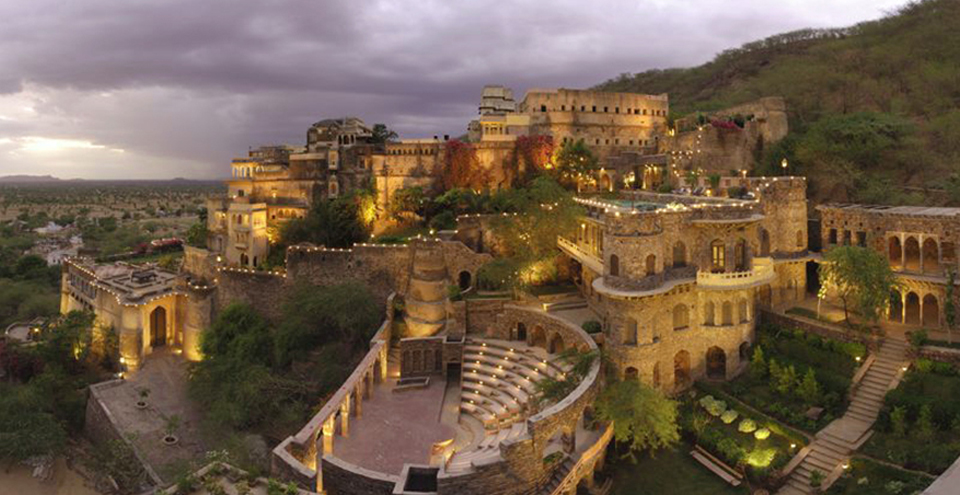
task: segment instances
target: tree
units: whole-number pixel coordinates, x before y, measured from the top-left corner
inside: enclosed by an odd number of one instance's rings
[[[266,321],[249,305],[241,303],[232,303],[224,309],[210,327],[201,334],[201,349],[205,360],[213,361],[222,360],[233,360],[248,363],[254,363],[269,364],[272,351],[272,342],[269,328]]]
[[[39,455],[55,454],[65,445],[67,434],[61,424],[53,413],[42,409],[42,401],[31,387],[18,387],[0,384],[0,460],[15,462]]]
[[[599,167],[597,158],[586,145],[582,139],[575,141],[568,141],[562,145],[555,158],[556,167],[554,170],[554,174],[558,181],[565,185],[570,186],[576,185],[579,180],[589,176]]]
[[[375,123],[372,129],[372,141],[373,143],[382,145],[386,143],[396,141],[398,138],[398,133],[390,129],[384,123]]]
[[[890,420],[893,433],[899,437],[904,437],[906,434],[906,409],[902,406],[895,406],[890,415]]]
[[[583,352],[575,348],[565,350],[558,358],[571,366],[562,378],[555,378],[547,375],[534,384],[538,393],[536,399],[539,404],[551,403],[561,400],[572,392],[582,381],[592,368],[593,364],[601,355],[596,351]]]
[[[787,395],[793,390],[797,382],[797,375],[793,364],[782,368],[779,376],[774,384],[774,388],[782,395]]]
[[[932,439],[936,432],[936,428],[933,422],[932,414],[932,410],[929,404],[924,404],[920,409],[919,415],[916,424],[917,431],[916,432],[917,436],[922,440],[928,441]]]
[[[635,460],[635,454],[647,450],[653,451],[676,444],[680,437],[677,422],[677,403],[666,397],[663,393],[636,380],[615,382],[604,390],[596,404],[598,418],[604,421],[613,423],[614,435],[618,443],[629,445],[630,451],[627,455]]]
[[[208,230],[206,222],[195,222],[188,230],[186,236],[186,241],[188,245],[199,248],[206,248],[207,244]]]
[[[421,185],[420,186],[407,187],[396,190],[390,198],[389,213],[396,220],[401,221],[411,214],[424,217],[428,199]]]
[[[279,247],[292,245],[303,242],[309,242],[331,248],[348,248],[368,238],[368,231],[365,221],[368,206],[365,201],[366,195],[360,195],[355,197],[351,196],[333,199],[318,199],[305,217],[288,220],[280,229]],[[363,209],[364,215],[360,215]]]
[[[767,364],[764,358],[762,347],[758,345],[754,350],[753,354],[750,361],[749,370],[750,374],[756,379],[760,379],[766,376],[768,371]]]
[[[518,136],[515,145],[515,151],[512,163],[514,170],[511,171],[513,177],[508,177],[508,181],[515,187],[521,186],[541,172],[551,170],[554,166],[554,144],[552,136],[540,135],[532,136]]]
[[[888,304],[891,292],[900,286],[886,258],[873,250],[857,246],[840,246],[831,249],[826,255],[819,268],[820,278],[825,287],[835,292],[843,303],[845,321],[849,322],[849,306],[853,305],[861,316],[872,322],[876,322]]]
[[[808,404],[815,404],[820,398],[820,389],[813,368],[808,368],[802,380],[797,388],[797,394]]]
[[[508,255],[526,262],[545,260],[555,254],[557,238],[561,236],[569,237],[576,232],[583,209],[574,201],[573,196],[557,182],[548,176],[540,176],[531,182],[528,188],[516,191],[516,197],[512,200],[520,209],[518,215],[499,217],[493,222],[493,230],[501,240]]]

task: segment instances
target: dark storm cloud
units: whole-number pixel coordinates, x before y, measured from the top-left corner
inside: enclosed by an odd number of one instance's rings
[[[34,136],[77,140],[127,151],[108,156],[114,166],[102,168],[102,157],[56,161],[59,169],[43,171],[71,176],[100,176],[119,173],[153,177],[222,175],[229,159],[252,146],[274,142],[301,143],[307,126],[320,118],[353,114],[372,122],[387,122],[408,137],[463,133],[483,84],[498,83],[514,87],[518,99],[527,87],[588,87],[623,72],[700,63],[726,48],[782,31],[811,26],[844,25],[877,15],[899,2],[866,0],[767,2],[762,0],[681,2],[650,0],[492,2],[475,0],[361,1],[277,0],[32,0],[0,2],[0,143],[13,148],[12,159],[0,148],[0,173],[35,170],[46,158],[16,152],[17,139]],[[141,159],[152,167],[137,166]]]

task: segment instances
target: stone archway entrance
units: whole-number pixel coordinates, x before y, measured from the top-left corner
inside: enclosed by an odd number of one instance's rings
[[[925,327],[939,327],[939,306],[937,298],[933,294],[928,294],[923,298],[922,313],[922,325]]]
[[[913,237],[908,237],[904,244],[904,269],[908,271],[920,271],[921,267],[920,262],[920,246],[918,240]]]
[[[905,316],[904,323],[911,325],[921,325],[920,304],[920,300],[918,295],[913,292],[907,293],[905,308]]]
[[[466,291],[471,287],[472,283],[472,277],[469,271],[461,271],[458,277],[459,287],[461,291]]]
[[[527,332],[525,324],[521,322],[518,322],[516,330],[516,340],[526,342],[527,338]]]
[[[707,352],[707,378],[721,380],[726,378],[726,356],[724,351],[718,347],[711,347]]]
[[[150,313],[150,343],[151,347],[158,347],[166,345],[166,310],[162,307],[157,307]]]
[[[902,269],[903,253],[900,238],[895,236],[889,239],[889,244],[888,248],[889,260],[892,269],[897,270]]]
[[[550,341],[548,350],[551,354],[562,353],[565,349],[565,345],[563,339],[559,334],[555,334]]]

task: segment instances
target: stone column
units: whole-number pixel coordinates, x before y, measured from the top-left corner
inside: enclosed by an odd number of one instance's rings
[[[902,324],[906,322],[905,318],[906,310],[906,291],[901,291],[901,313],[898,322]]]
[[[333,454],[334,448],[334,437],[336,425],[335,420],[335,416],[331,416],[325,420],[322,427],[323,445],[323,454]]]
[[[905,256],[906,250],[905,241],[905,237],[903,234],[899,234],[901,250],[901,261],[900,270],[905,271],[906,267],[905,262],[906,258]]]
[[[344,437],[349,437],[349,424],[350,402],[350,394],[347,394],[340,406],[341,430],[341,435]]]
[[[355,401],[355,417],[362,417],[362,403],[365,389],[364,385],[365,385],[363,378],[358,383],[356,389],[354,393]]]
[[[924,239],[922,234],[918,238],[919,252],[919,273],[925,273],[924,260],[924,248],[923,250],[924,243]],[[921,300],[921,308],[922,306],[922,298]]]

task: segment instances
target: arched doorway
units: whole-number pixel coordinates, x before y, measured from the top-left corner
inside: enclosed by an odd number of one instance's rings
[[[690,372],[690,356],[688,351],[682,350],[674,356],[674,386],[675,390],[680,390],[685,388],[690,385],[691,381]]]
[[[682,241],[678,241],[673,248],[673,267],[678,268],[686,266],[686,251],[684,243]]]
[[[765,257],[770,256],[770,239],[768,231],[764,228],[760,228],[760,256]]]
[[[905,324],[914,325],[918,325],[921,323],[920,306],[920,298],[916,293],[911,292],[907,294],[905,308]]]
[[[653,254],[651,254],[646,257],[645,263],[646,273],[647,276],[654,275],[656,272],[656,256]]]
[[[894,270],[902,269],[901,265],[903,256],[902,246],[899,237],[894,236],[890,238],[888,243],[889,263]]]
[[[748,269],[747,248],[746,241],[742,238],[737,241],[735,248],[735,261],[736,271],[745,271]]]
[[[923,243],[923,273],[938,273],[940,269],[939,264],[939,248],[936,241],[932,238],[926,238]]]
[[[611,181],[609,176],[605,174],[604,173],[601,177],[600,185],[601,183],[601,189],[605,191],[611,191],[613,190]]]
[[[939,307],[937,298],[933,294],[928,294],[923,297],[922,314],[922,325],[926,327],[939,327]]]
[[[619,276],[619,260],[618,256],[614,254],[610,256],[610,261],[609,274],[612,276]]]
[[[516,340],[523,341],[525,342],[527,339],[527,331],[524,323],[518,322],[516,330]]]
[[[462,291],[466,291],[471,287],[472,279],[471,274],[467,271],[461,271],[458,277],[459,283],[459,287]]]
[[[166,345],[166,310],[162,307],[157,307],[150,313],[150,343],[151,347],[158,347]]]
[[[908,237],[904,244],[905,265],[903,269],[911,271],[920,271],[920,246],[918,240],[913,237]]]
[[[624,380],[626,381],[633,380],[637,380],[639,377],[639,373],[637,368],[633,367],[627,367],[624,372]]]
[[[676,305],[673,310],[673,330],[682,330],[689,326],[689,312],[687,306],[681,303]]]
[[[711,379],[726,379],[726,358],[725,353],[720,347],[711,347],[707,352],[706,358],[707,360],[707,376]]]
[[[725,246],[723,242],[719,240],[714,240],[711,244],[711,271],[715,273],[721,273],[725,272]]]
[[[901,293],[895,290],[890,293],[888,320],[893,322],[902,323],[903,311],[903,302]]]
[[[565,344],[562,338],[559,334],[555,334],[551,340],[550,339],[549,351],[551,354],[562,353],[565,349]]]

